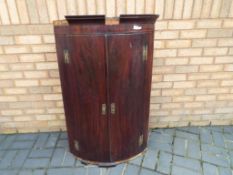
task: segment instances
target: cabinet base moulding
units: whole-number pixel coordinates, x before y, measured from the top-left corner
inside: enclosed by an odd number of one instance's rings
[[[138,158],[136,157],[142,156],[147,152],[148,148],[145,148],[143,151],[133,156],[123,160],[112,162],[101,162],[86,160],[81,158],[77,156],[75,156],[82,164],[87,165],[89,164],[94,165],[101,167],[112,167],[122,163],[128,162],[132,160]]]

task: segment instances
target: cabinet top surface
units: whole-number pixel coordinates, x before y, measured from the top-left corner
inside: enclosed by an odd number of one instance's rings
[[[157,19],[159,16],[160,15],[149,14],[146,14],[142,15],[120,15],[119,17],[107,18],[106,19],[105,15],[95,15],[77,16],[65,16],[66,20],[58,20],[54,21],[54,25],[56,26],[63,25],[94,25],[92,24],[99,25],[110,25],[129,24],[133,24],[131,23],[140,24],[154,24]]]
[[[96,34],[117,33],[129,33],[153,31],[154,29],[154,24],[159,16],[157,15],[150,15],[146,14],[148,15],[122,15],[121,14],[119,18],[107,18],[106,19],[104,15],[100,15],[78,16],[66,16],[66,20],[62,20],[54,21],[54,26],[55,34],[59,35],[62,34],[62,35],[67,34],[73,35],[80,34],[91,34],[95,33]]]

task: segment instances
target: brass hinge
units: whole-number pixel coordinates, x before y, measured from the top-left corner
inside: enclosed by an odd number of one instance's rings
[[[143,61],[146,61],[147,60],[147,56],[148,50],[147,44],[144,44],[143,46],[142,57]]]
[[[102,104],[101,111],[102,115],[106,115],[106,113],[107,109],[106,104]]]
[[[115,103],[111,103],[111,108],[110,106],[111,110],[111,114],[115,114],[116,110],[116,108]]]
[[[79,142],[76,140],[74,140],[74,146],[77,151],[79,151],[80,147],[79,146]]]
[[[63,50],[64,58],[64,62],[65,64],[69,64],[70,63],[70,59],[68,50],[66,49]]]
[[[143,135],[142,133],[139,137],[138,144],[140,147],[143,143]]]

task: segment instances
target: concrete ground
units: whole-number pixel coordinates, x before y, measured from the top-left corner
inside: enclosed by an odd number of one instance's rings
[[[127,163],[121,164],[112,168],[99,168],[95,166],[83,166],[73,155],[68,152],[67,137],[66,132],[57,132],[45,133],[0,135],[0,175],[171,175],[232,175],[233,167],[233,126],[217,126],[215,127],[188,127],[169,129],[156,129],[151,131],[148,143],[148,150],[145,154],[134,159]]]

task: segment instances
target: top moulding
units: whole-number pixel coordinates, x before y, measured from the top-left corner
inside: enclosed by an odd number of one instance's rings
[[[148,14],[146,14],[141,15],[120,15],[120,17],[106,18],[105,15],[94,15],[76,16],[78,15],[70,16],[65,16],[66,20],[60,20],[54,21],[54,25],[60,25],[67,24],[71,25],[76,24],[82,25],[83,24],[98,24],[109,25],[113,25],[127,23],[154,23],[159,16],[160,15]]]

